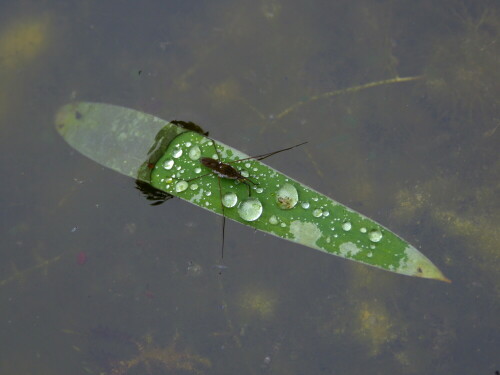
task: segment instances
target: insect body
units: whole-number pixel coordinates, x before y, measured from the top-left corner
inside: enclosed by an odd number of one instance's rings
[[[210,169],[219,177],[228,179],[232,180],[236,180],[245,183],[249,188],[249,196],[250,194],[250,186],[248,182],[252,183],[254,185],[258,185],[247,177],[244,177],[240,172],[230,165],[226,163],[213,159],[209,157],[202,157],[200,160],[201,164]]]

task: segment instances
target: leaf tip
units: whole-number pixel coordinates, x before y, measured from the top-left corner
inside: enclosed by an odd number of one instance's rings
[[[412,276],[442,281],[447,283],[451,283],[451,280],[444,276],[444,275],[432,262],[415,248],[412,246],[408,246],[405,251],[406,258],[400,265],[399,272],[407,275]]]

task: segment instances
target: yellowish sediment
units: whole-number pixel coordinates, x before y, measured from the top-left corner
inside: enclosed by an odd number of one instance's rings
[[[50,19],[47,15],[41,17],[23,20],[15,21],[0,32],[0,70],[5,74],[13,69],[17,69],[21,67],[25,64],[32,61],[40,55],[46,48],[49,42]]]

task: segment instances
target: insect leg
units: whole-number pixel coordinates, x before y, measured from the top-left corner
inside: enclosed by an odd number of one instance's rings
[[[225,215],[224,206],[222,202],[222,191],[221,187],[220,178],[218,175],[217,177],[219,188],[219,196],[221,205],[222,213],[222,242],[221,255],[221,259],[223,259],[224,252],[225,234],[225,225],[226,219]]]
[[[221,206],[222,214],[222,239],[221,258],[223,259],[224,250],[225,236],[225,225],[226,219],[224,207],[222,200],[222,196],[221,179],[219,176],[216,176],[218,181],[219,193],[220,202]],[[215,141],[211,139],[213,145],[216,153],[218,157],[218,161],[222,163],[222,159],[217,149]]]

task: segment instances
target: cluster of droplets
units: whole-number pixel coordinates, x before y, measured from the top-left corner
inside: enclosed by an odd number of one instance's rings
[[[183,155],[187,155],[191,161],[198,163],[202,155],[202,151],[198,145],[193,146],[191,142],[184,143],[188,150],[183,150],[183,146],[180,144],[175,147],[171,153],[171,157],[163,162],[162,166],[165,171],[174,172],[171,176],[161,180],[167,185],[167,189],[170,189],[172,184],[176,184],[173,187],[176,193],[181,193],[189,190],[198,190],[200,186],[196,182],[190,183],[193,178],[187,181],[180,178],[183,172],[182,167],[176,165],[176,159],[180,159]],[[238,205],[237,210],[240,217],[246,221],[256,221],[262,214],[263,210],[263,206],[260,200],[254,197],[249,197],[239,202],[237,194],[233,192],[228,192],[221,197],[222,205],[226,208],[233,208]],[[212,141],[205,138],[201,140],[200,145],[208,145],[208,147],[213,147]],[[248,178],[250,175],[246,169],[239,172],[243,177]],[[198,176],[202,171],[201,166],[194,167],[194,171]],[[265,190],[257,186],[252,189],[257,193],[261,193]],[[205,191],[203,195],[208,196],[212,195],[211,191]],[[218,159],[218,153],[209,156],[214,159]],[[244,164],[248,168],[252,167],[250,163]],[[206,206],[210,205],[208,200],[204,202]],[[238,184],[239,180],[234,182]],[[199,199],[201,195],[196,196]],[[253,170],[257,170],[255,167]]]
[[[175,159],[179,159],[184,153],[183,149],[178,144],[172,152],[172,158],[166,159],[162,165],[165,170],[174,172],[171,177],[169,177],[163,180],[167,185],[167,188],[173,183],[175,182],[174,192],[180,193],[185,191],[189,188],[192,190],[197,190],[199,186],[197,183],[189,184],[187,181],[179,179],[176,176],[175,171],[182,172],[182,167],[179,166],[175,167],[176,162]],[[192,146],[192,142],[186,142],[184,145],[188,148],[187,153],[190,160],[194,161],[198,161],[201,156],[201,151],[200,147],[196,145]],[[201,173],[201,168],[197,166],[194,170],[196,174]]]
[[[317,207],[311,207],[310,203],[306,201],[299,202],[299,194],[295,186],[288,182],[276,186],[277,189],[274,194],[275,200],[275,204],[282,210],[292,210],[299,206],[305,210],[313,208],[311,212],[312,216],[317,219],[329,217],[330,211],[321,206]],[[231,209],[236,207],[239,217],[243,220],[249,222],[258,220],[262,215],[264,208],[261,200],[254,196],[250,196],[240,201],[236,193],[232,192],[227,192],[221,198],[221,202],[224,208]],[[171,184],[175,181],[175,193],[181,193],[189,189],[194,191],[200,187],[197,183],[188,183],[188,181],[176,179],[175,174],[170,178],[165,179],[167,184]],[[168,171],[175,171],[175,159],[179,159],[184,153],[182,147],[178,146],[171,153],[172,158],[168,159],[163,162],[163,168]],[[375,244],[381,241],[383,237],[382,232],[378,229],[369,230],[362,226],[359,231],[367,235],[369,241],[373,243],[370,247],[373,249]],[[191,142],[186,142],[187,151],[187,155],[191,161],[198,161],[202,155],[202,151],[198,145],[192,145]],[[284,228],[288,225],[280,219],[279,215],[271,215],[267,221],[272,225],[279,225]],[[258,168],[252,168],[252,164],[248,162],[244,164],[247,170],[240,170],[241,177],[250,178],[249,169],[257,173]],[[340,225],[341,231],[348,232],[353,230],[353,224],[349,221],[343,221]],[[252,190],[259,194],[265,190],[261,187],[253,186]],[[195,167],[194,172],[199,175],[202,170],[200,167]],[[319,200],[317,197],[311,197],[314,206]],[[211,141],[205,138],[202,143],[208,142],[208,146],[212,146]],[[218,159],[218,154],[210,156],[214,159]],[[203,195],[210,196],[212,192],[208,191]],[[336,227],[332,225],[331,230],[334,231]],[[180,171],[181,167],[177,167],[177,171]],[[333,236],[338,237],[338,233]],[[208,201],[204,204],[209,205]],[[331,242],[329,238],[327,242]]]
[[[298,192],[294,186],[289,183],[284,183],[278,190],[276,194],[276,202],[279,207],[284,210],[288,210],[294,208],[299,201]],[[360,233],[367,233],[367,236],[370,242],[377,243],[381,241],[383,237],[382,232],[378,229],[374,229],[369,231],[364,227],[360,227]],[[314,218],[326,218],[330,216],[330,211],[323,207],[315,207],[311,213]],[[353,228],[353,224],[349,221],[343,221],[340,226],[343,232],[350,232]],[[280,223],[279,219],[276,215],[272,215],[269,219],[269,224],[276,225]],[[304,210],[308,210],[311,206],[310,202],[304,201],[299,204]],[[316,197],[311,198],[313,202],[318,202],[319,199]],[[335,229],[335,225],[330,228],[333,232]],[[338,233],[333,236],[338,238]],[[284,223],[281,222],[281,226],[285,226]],[[373,244],[370,248],[374,248]]]

